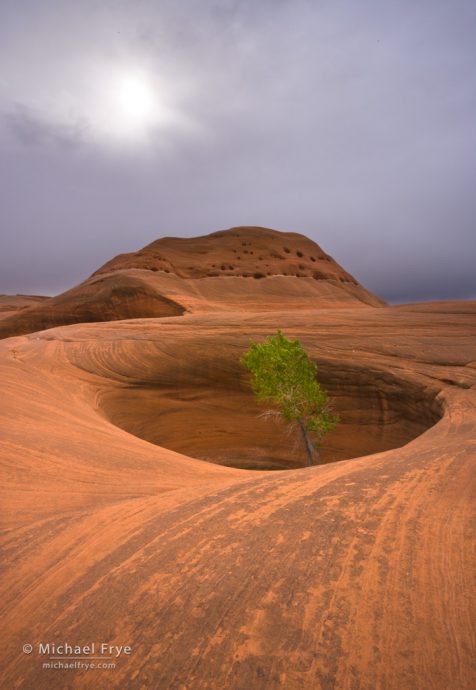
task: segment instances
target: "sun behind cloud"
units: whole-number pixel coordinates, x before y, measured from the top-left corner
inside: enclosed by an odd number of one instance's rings
[[[159,103],[153,84],[144,73],[126,73],[117,79],[117,84],[112,85],[115,91],[114,98],[117,102],[117,110],[115,109],[116,124],[124,129],[124,133],[142,131],[152,124],[154,120],[159,118]]]
[[[167,94],[166,84],[163,79],[158,79],[156,75],[144,69],[108,65],[90,71],[91,78],[84,92],[85,98],[82,105],[90,126],[90,132],[97,141],[119,146],[137,145],[147,143],[151,134],[161,128],[166,129],[174,126],[176,109],[172,104]]]

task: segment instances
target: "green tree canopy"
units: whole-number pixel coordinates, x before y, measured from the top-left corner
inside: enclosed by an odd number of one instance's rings
[[[277,334],[269,337],[262,343],[253,342],[240,361],[252,374],[251,386],[259,402],[266,403],[279,412],[286,421],[299,427],[302,433],[306,448],[309,466],[314,464],[314,455],[321,437],[336,426],[339,420],[337,416],[331,413],[329,397],[317,380],[317,367],[297,339],[289,341],[279,329]]]

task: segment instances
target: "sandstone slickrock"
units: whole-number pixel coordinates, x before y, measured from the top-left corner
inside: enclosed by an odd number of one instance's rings
[[[0,319],[2,319],[29,307],[36,306],[43,301],[49,299],[48,297],[32,295],[8,295],[2,294],[0,297]]]
[[[239,227],[196,238],[163,238],[134,253],[120,255],[96,271],[88,280],[60,295],[0,320],[0,338],[23,334],[59,325],[147,317],[160,317],[192,312],[235,309],[257,311],[283,309],[301,309],[304,303],[309,307],[381,306],[384,302],[370,293],[342,268],[313,241],[297,233],[285,233],[265,228]]]
[[[329,309],[302,302],[300,308],[246,309],[246,305],[217,310],[199,294],[200,309],[179,315],[64,326],[3,340],[0,344],[2,508],[3,573],[0,580],[2,687],[46,690],[51,688],[233,690],[351,690],[472,690],[474,556],[468,547],[474,535],[474,464],[476,453],[476,302],[468,302],[356,308],[358,300]],[[281,428],[266,429],[236,361],[251,339],[260,339],[279,328],[309,349],[344,421],[323,450],[325,465],[298,469],[299,453]],[[38,654],[24,655],[22,645],[42,641],[84,644],[93,641],[132,646],[132,655],[118,659],[115,670],[44,669]],[[147,269],[122,268],[122,260],[91,280]],[[263,471],[264,467],[288,467],[287,471]],[[266,281],[248,279],[250,286]]]

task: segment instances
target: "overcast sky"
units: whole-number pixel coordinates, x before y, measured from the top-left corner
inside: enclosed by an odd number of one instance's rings
[[[24,0],[0,0],[0,292],[53,294],[75,285],[116,254],[137,249],[163,235],[193,236],[236,225],[260,225],[308,234],[370,290],[391,301],[476,297],[476,1],[467,0]]]

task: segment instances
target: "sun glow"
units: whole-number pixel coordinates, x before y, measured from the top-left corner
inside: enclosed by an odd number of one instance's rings
[[[54,100],[45,104],[45,111],[49,112],[52,119],[66,128],[77,122],[86,140],[117,149],[146,147],[150,144],[165,146],[177,132],[196,132],[196,124],[187,115],[181,103],[184,94],[178,91],[176,81],[172,82],[156,71],[143,66],[115,65],[95,62],[91,59],[82,69],[79,77],[75,82],[55,96]]]
[[[132,128],[141,128],[148,125],[153,119],[157,105],[155,101],[155,95],[152,86],[143,75],[126,75],[119,80],[117,86],[117,103],[118,109],[117,116],[123,120],[124,124]]]
[[[156,127],[166,124],[170,117],[170,113],[166,107],[157,81],[144,71],[118,70],[114,72],[104,72],[97,78],[94,105],[90,112],[90,118],[94,128],[102,139],[124,144],[131,143],[145,142]]]

